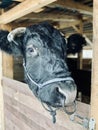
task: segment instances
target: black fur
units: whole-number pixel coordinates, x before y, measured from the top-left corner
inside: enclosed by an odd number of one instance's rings
[[[5,31],[0,31],[0,48],[4,51],[10,54],[19,55],[17,54],[22,54],[25,62],[26,70],[24,67],[24,70],[25,78],[29,87],[36,96],[42,101],[50,105],[55,107],[64,105],[65,104],[61,104],[66,100],[68,104],[68,96],[66,96],[66,90],[69,91],[68,93],[71,97],[72,93],[74,97],[72,101],[69,102],[73,102],[75,100],[76,92],[76,86],[73,80],[68,80],[68,81],[52,83],[46,86],[47,87],[42,87],[42,89],[39,89],[39,87],[33,83],[31,79],[32,79],[39,84],[41,84],[52,79],[59,78],[71,77],[67,64],[64,58],[66,58],[66,52],[67,46],[66,42],[64,38],[59,31],[51,26],[50,24],[46,23],[42,23],[40,24],[34,25],[26,28],[26,32],[20,37],[15,37],[15,43],[16,41],[18,45],[17,45],[13,42],[8,42],[7,37],[7,36],[9,32]],[[30,79],[26,74],[28,74],[27,73],[28,72],[31,77]],[[60,87],[60,90],[64,91],[64,93],[60,92],[59,89]],[[65,96],[64,94],[65,92]]]
[[[54,29],[54,28],[47,23],[42,23],[38,25],[35,25],[28,27],[28,30],[30,30],[30,32],[33,32],[34,30],[39,33],[39,32],[43,34],[44,32],[47,36],[48,35],[49,38],[53,40],[55,44],[61,44],[62,48],[63,53],[64,51],[63,55],[64,53],[66,58],[66,53],[69,54],[74,54],[80,52],[82,49],[84,45],[85,47],[86,43],[85,38],[80,34],[73,34],[70,36],[69,37],[67,40],[68,40],[67,47],[67,51],[66,48],[66,42],[64,42],[64,37],[62,36],[61,35],[59,31]],[[23,37],[14,39],[18,42],[19,46],[16,46],[13,42],[9,43],[8,39],[7,41],[7,36],[9,32],[4,30],[0,30],[0,49],[6,52],[6,53],[16,55],[16,56],[21,55],[23,54],[24,48],[22,47],[23,45],[23,39],[24,35]],[[25,36],[26,37],[29,35],[27,34]],[[49,42],[49,47],[50,45],[52,46]],[[43,37],[44,39],[46,38],[44,37]],[[46,40],[48,40],[47,37]]]
[[[5,52],[9,54],[15,55],[18,56],[22,54],[22,50],[20,45],[18,46],[15,45],[14,42],[9,42],[7,39],[7,34],[8,36],[9,32],[5,30],[0,30],[0,49]],[[17,40],[18,43],[20,43],[20,40]],[[18,39],[19,39],[19,38],[18,37]]]
[[[85,46],[86,45],[86,41],[84,37],[80,34],[73,34],[70,36],[69,37],[67,40],[68,40],[67,47],[67,54],[73,53],[71,54],[73,54],[77,53],[81,51],[84,45]]]
[[[9,32],[8,31],[0,30],[0,49],[10,54],[12,53],[12,49],[8,40],[7,41],[7,36]]]

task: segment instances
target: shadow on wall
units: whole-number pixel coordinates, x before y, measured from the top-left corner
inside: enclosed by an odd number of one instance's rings
[[[83,97],[82,101],[86,103],[90,103],[91,88],[91,70],[90,69],[86,70],[81,70],[77,69],[77,61],[73,59],[67,59],[68,64],[70,72],[71,72],[73,79],[74,77],[75,82],[77,85],[78,92],[82,92],[82,96],[83,94],[82,99]]]

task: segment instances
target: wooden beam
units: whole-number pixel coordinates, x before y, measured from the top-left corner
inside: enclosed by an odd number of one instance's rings
[[[11,26],[14,28],[22,26],[28,26],[33,24],[39,22],[45,21],[46,19],[46,21],[50,20],[58,22],[59,26],[58,30],[59,29],[68,28],[68,27],[75,26],[80,24],[80,21],[77,16],[74,16],[70,15],[72,16],[66,15],[57,14],[51,13],[44,13],[46,14],[41,13],[37,14],[34,13],[30,14],[21,18],[20,19],[16,21],[11,23]],[[85,21],[89,22],[87,21],[89,20],[86,20],[84,21],[83,20],[83,24],[87,22]],[[27,23],[27,19],[30,19],[31,16],[31,21],[28,21]],[[21,25],[20,21],[23,21]],[[34,22],[35,21],[37,20],[37,22]],[[42,18],[43,16],[43,20]],[[33,23],[32,22],[33,19]]]
[[[51,13],[44,13],[46,14],[41,13],[35,14],[37,13],[32,13],[26,16],[21,18],[23,21],[23,19],[26,20],[24,19],[37,20],[44,20],[42,21],[47,20],[57,21],[61,21],[64,22],[62,21],[66,22],[70,20],[70,23],[72,20],[72,22],[80,19],[76,16],[70,15],[64,15],[66,14],[62,15],[58,13],[59,14],[57,14],[53,12]]]
[[[77,16],[73,16],[63,15],[51,13],[47,13],[43,14],[44,13],[39,13],[37,14],[34,13],[30,14],[24,17],[19,19],[20,20],[15,21],[8,25],[11,25],[13,29],[14,28],[23,26],[27,26],[35,24],[39,22],[46,21],[50,20],[54,22],[58,22],[59,26],[59,29],[63,29],[63,28],[72,26],[73,25],[77,25],[81,22],[80,21]],[[27,19],[31,19],[31,20],[27,22]],[[35,21],[37,20],[37,22],[34,22]],[[21,23],[19,22],[22,21]],[[33,23],[32,21],[33,20]]]
[[[87,43],[87,44],[91,46],[92,49],[92,42],[84,33],[83,37],[84,36]]]
[[[83,0],[82,4],[83,3],[91,2],[91,0]]]
[[[92,36],[92,32],[85,32],[82,34],[90,36],[91,38]],[[72,34],[74,33],[72,32],[64,34],[68,37]]]
[[[45,9],[41,8],[36,10],[33,12],[38,13],[44,10]],[[12,1],[22,2],[26,0],[24,0],[14,0]]]
[[[45,9],[43,8],[41,8],[36,10],[33,12],[37,13],[41,12]]]
[[[67,28],[72,26],[79,25],[80,21],[81,20],[71,21],[69,20],[68,22],[64,22],[60,21],[59,23],[59,27],[60,29]]]
[[[63,0],[58,0],[58,1],[52,4],[53,5],[49,5],[50,7],[59,6],[64,7],[62,8],[67,8],[73,10],[79,11],[80,13],[87,14],[92,16],[93,14],[93,9],[92,8],[87,6],[83,4],[78,2],[74,2],[73,0],[65,0],[67,1]]]
[[[78,53],[77,64],[77,68],[79,69],[83,69],[83,51],[81,50],[82,51]],[[79,29],[78,33],[83,34],[83,23],[82,19],[81,19],[79,27]]]
[[[96,128],[94,129],[98,130],[98,113],[97,115],[98,111],[98,59],[97,61],[98,57],[98,1],[96,0],[94,0],[94,8],[93,15],[94,13],[93,18],[93,26],[94,24],[93,29],[93,43],[94,41],[93,46],[93,52],[92,67],[92,80],[91,95],[91,117],[93,117],[96,121]]]
[[[0,50],[0,130],[4,130],[5,125],[4,127],[5,124],[4,123],[4,107],[3,94],[2,81],[1,83],[2,79],[2,54]]]
[[[35,0],[37,1],[33,0],[26,0],[24,1],[13,8],[6,12],[0,16],[0,24],[6,24],[11,22],[17,19],[19,19],[19,18],[24,16],[32,12],[45,6],[57,0]]]
[[[12,1],[22,2],[26,0],[24,0],[14,0]]]
[[[3,61],[2,65],[3,63],[3,76],[10,77],[8,78],[13,78],[13,73],[14,75],[13,68],[13,57],[3,52],[3,56],[2,54],[3,58],[2,56]]]
[[[81,33],[80,32],[79,28],[76,27],[76,25],[72,25],[72,27],[73,27],[76,32],[77,30],[77,33]]]

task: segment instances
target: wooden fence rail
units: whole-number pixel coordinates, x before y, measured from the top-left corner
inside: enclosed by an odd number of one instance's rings
[[[50,114],[45,110],[44,109],[38,99],[34,97],[34,96],[27,85],[18,81],[17,81],[7,78],[4,77],[3,80],[3,84],[4,100],[5,124],[6,130],[44,130],[85,130],[81,125],[77,124],[77,125],[71,121],[70,122],[69,116],[64,113],[66,112],[61,111],[61,110],[57,112],[57,116],[56,117],[57,121],[56,124],[53,124],[52,121]],[[86,104],[78,102],[78,110],[77,110],[80,115],[87,117],[89,116],[89,108],[90,106]]]

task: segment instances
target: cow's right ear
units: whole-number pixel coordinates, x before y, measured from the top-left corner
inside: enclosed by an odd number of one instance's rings
[[[12,55],[19,56],[23,54],[22,49],[23,51],[22,44],[22,38],[26,30],[26,28],[22,27],[23,28],[19,28],[12,30],[9,34],[9,32],[4,30],[0,30],[0,49],[7,53]]]

